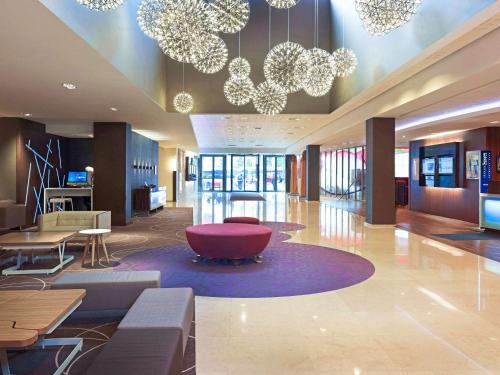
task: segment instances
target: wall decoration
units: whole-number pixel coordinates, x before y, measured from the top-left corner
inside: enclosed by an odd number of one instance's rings
[[[500,173],[500,155],[498,155],[497,158],[496,165],[496,169],[497,173]]]
[[[466,154],[466,179],[479,179],[480,167],[480,151],[467,151]]]

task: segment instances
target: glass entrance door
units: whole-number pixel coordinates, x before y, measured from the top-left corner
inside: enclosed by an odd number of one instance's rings
[[[224,191],[225,189],[224,183],[225,179],[225,157],[220,155],[203,155],[201,158],[201,191]]]
[[[258,155],[231,155],[231,191],[258,191],[259,187],[259,159]]]
[[[265,155],[264,158],[264,177],[265,175],[264,191],[269,192],[281,192],[286,190],[286,184],[285,180],[286,176],[285,171],[285,157],[272,155],[273,156]]]

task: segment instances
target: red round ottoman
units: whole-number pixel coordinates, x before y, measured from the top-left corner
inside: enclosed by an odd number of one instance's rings
[[[208,258],[237,260],[256,257],[265,249],[269,242],[272,234],[272,229],[266,226],[235,223],[227,223],[225,224],[208,224],[191,226],[186,229],[186,235],[189,244],[194,251],[201,256]]]
[[[223,222],[226,223],[235,223],[248,224],[252,224],[256,225],[260,224],[260,222],[258,218],[250,217],[226,217]]]

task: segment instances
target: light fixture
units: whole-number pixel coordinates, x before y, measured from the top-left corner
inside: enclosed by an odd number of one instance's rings
[[[332,55],[335,63],[336,73],[336,77],[345,77],[350,76],[354,72],[356,68],[358,63],[357,58],[353,51],[344,47],[342,47],[334,51]]]
[[[117,112],[119,110],[115,107],[110,107],[109,109],[114,112]]]
[[[85,6],[86,7],[91,10],[98,11],[106,11],[113,10],[122,5],[124,1],[125,0],[77,0],[78,3]]]
[[[137,19],[140,29],[149,37],[155,39],[157,38],[157,28],[157,22],[165,11],[167,3],[167,0],[142,0],[137,13]]]
[[[217,72],[223,69],[227,61],[228,57],[228,51],[225,43],[223,39],[219,37],[215,36],[209,36],[209,38],[215,38],[215,42],[210,44],[206,50],[202,49],[196,51],[194,60],[193,64],[196,69],[201,72],[207,74],[212,74]]]
[[[336,73],[335,61],[332,55],[328,52],[318,47],[319,43],[319,27],[318,0],[315,0],[314,43],[314,48],[307,51],[309,56],[310,64],[303,86],[304,91],[309,95],[315,97],[325,96],[331,89]]]
[[[355,0],[355,8],[366,30],[372,35],[382,35],[386,34],[408,22],[416,13],[418,8],[423,0]]]
[[[255,92],[255,88],[252,80],[248,77],[238,77],[232,76],[225,82],[224,87],[224,94],[229,103],[238,106],[246,105],[251,101],[254,96]]]
[[[174,107],[177,112],[185,114],[191,112],[194,106],[194,102],[193,98],[189,93],[185,92],[185,73],[184,62],[182,65],[182,92],[178,93],[174,98],[173,103]]]
[[[32,117],[32,114],[30,113],[24,113],[23,116],[26,117]]]
[[[285,91],[279,86],[269,81],[265,81],[257,86],[253,100],[254,107],[259,113],[269,115],[273,115],[277,114],[281,112],[285,109],[287,101],[287,95]]]
[[[213,0],[210,3],[210,9],[214,14],[217,20],[217,30],[224,33],[235,33],[243,29],[249,20],[250,14],[250,5],[248,0]]]
[[[66,89],[71,90],[75,90],[77,89],[77,85],[72,83],[68,83],[64,82],[63,84],[62,82],[62,87],[64,87]]]
[[[173,59],[180,62],[193,63],[196,57],[209,50],[210,45],[217,42],[216,34],[217,30],[216,19],[214,13],[209,10],[208,6],[204,0],[191,0],[187,1],[175,0],[168,0],[165,11],[157,22],[157,26],[155,32],[158,42],[164,53]]]
[[[229,64],[228,69],[230,76],[235,77],[246,77],[250,76],[251,68],[250,64],[247,59],[241,57],[237,57],[232,60]]]
[[[174,97],[173,104],[177,112],[186,114],[192,111],[194,102],[192,97],[189,93],[185,92],[180,92]]]
[[[300,0],[266,0],[272,7],[280,9],[285,9],[290,8],[298,4]]]
[[[497,121],[491,121],[490,124],[500,124],[500,121],[496,120]]]
[[[302,88],[310,66],[310,62],[306,50],[300,44],[292,42],[285,42],[277,45],[269,52],[264,62],[264,74],[267,80],[280,86],[285,92],[290,93],[299,92]]]

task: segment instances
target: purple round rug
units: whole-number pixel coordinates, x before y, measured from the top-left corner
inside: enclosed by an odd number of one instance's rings
[[[270,243],[262,255],[265,261],[261,264],[246,262],[238,266],[211,262],[193,263],[194,253],[187,244],[182,244],[142,251],[129,255],[122,259],[117,269],[150,270],[160,270],[162,274],[162,287],[191,287],[197,296],[243,298],[255,298],[293,296],[325,292],[352,286],[365,280],[372,276],[375,270],[374,265],[366,259],[358,255],[326,247],[283,242],[291,237],[279,230],[299,230],[305,228],[299,224],[285,223],[264,223],[273,229],[273,235]]]

